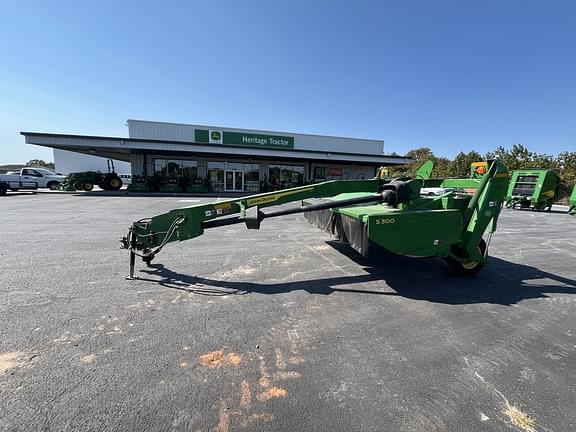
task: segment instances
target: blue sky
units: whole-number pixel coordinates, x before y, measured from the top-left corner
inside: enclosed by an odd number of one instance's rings
[[[489,151],[500,145],[524,144],[534,151],[550,153],[576,149],[576,1],[489,0],[485,1],[237,1],[66,1],[0,0],[0,163],[24,162],[32,158],[53,159],[50,150],[24,144],[20,130],[101,135],[127,136],[126,119],[131,118],[384,139],[386,152],[402,153],[426,145],[439,155],[451,157],[461,150]]]

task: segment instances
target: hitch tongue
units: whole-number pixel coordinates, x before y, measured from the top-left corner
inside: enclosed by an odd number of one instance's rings
[[[125,279],[133,280],[138,278],[134,275],[135,271],[136,251],[138,248],[136,229],[136,224],[133,224],[130,228],[128,233],[126,237],[123,237],[120,241],[122,249],[126,249],[130,251],[129,264],[129,274]],[[153,250],[147,248],[143,248],[142,254],[137,255],[142,257],[142,261],[146,264],[147,267],[151,267],[151,263],[159,249]]]
[[[134,273],[135,263],[135,259],[136,255],[133,248],[136,248],[136,234],[133,225],[130,229],[127,237],[123,237],[121,241],[122,245],[122,248],[130,250],[129,265],[129,276],[126,277],[126,279],[131,280],[135,279]]]
[[[129,276],[126,277],[127,280],[133,280],[137,278],[134,276],[135,260],[135,253],[131,250],[130,249],[129,268]]]

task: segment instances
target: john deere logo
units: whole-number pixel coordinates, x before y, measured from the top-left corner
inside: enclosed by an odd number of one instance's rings
[[[218,130],[209,130],[209,142],[211,143],[218,144],[222,144],[223,142],[223,135],[222,131]]]

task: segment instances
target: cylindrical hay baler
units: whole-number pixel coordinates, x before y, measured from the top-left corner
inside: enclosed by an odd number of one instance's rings
[[[532,169],[528,170],[516,170],[511,172],[511,177],[506,198],[506,206],[510,208],[530,208],[534,210],[542,210],[546,209],[550,211],[553,203],[557,196],[559,184],[559,177],[553,170],[541,169]]]

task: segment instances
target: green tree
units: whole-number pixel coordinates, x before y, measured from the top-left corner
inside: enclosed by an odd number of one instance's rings
[[[567,198],[570,194],[576,183],[576,152],[570,152],[566,151],[559,154],[555,159],[557,167],[557,171],[561,178],[560,189],[560,197]]]
[[[434,177],[443,177],[448,175],[450,161],[445,158],[435,156],[431,149],[427,147],[423,147],[408,151],[405,155],[413,160],[408,164],[395,167],[392,171],[394,176],[407,175],[414,174],[422,164],[428,160],[432,160],[434,163],[434,169],[432,175]]]
[[[554,169],[560,177],[560,198],[565,199],[569,196],[576,182],[576,152],[565,151],[556,156],[532,152],[522,144],[514,144],[509,150],[502,146],[497,147],[494,151],[487,153],[484,158],[475,150],[468,153],[461,152],[452,160],[434,155],[433,151],[427,147],[421,147],[409,151],[406,155],[412,159],[411,163],[391,168],[391,172],[393,176],[412,175],[427,160],[432,160],[434,164],[433,177],[456,177],[467,176],[472,162],[490,159],[499,159],[510,171],[521,169]]]
[[[390,169],[393,176],[401,176],[408,175],[415,172],[426,160],[433,159],[435,158],[430,148],[425,147],[421,147],[413,150],[408,151],[405,156],[411,158],[411,162],[408,164],[396,166]]]
[[[464,177],[469,175],[470,171],[470,167],[471,163],[485,160],[478,152],[474,151],[470,151],[469,153],[460,152],[450,164],[449,171],[449,175],[455,177]]]
[[[441,157],[433,157],[432,159],[434,163],[434,168],[432,173],[432,177],[450,177],[451,162],[449,159]]]
[[[43,160],[35,159],[29,161],[24,165],[28,166],[37,167],[42,167],[46,168],[50,170],[54,170],[55,166],[54,162],[47,162]]]

